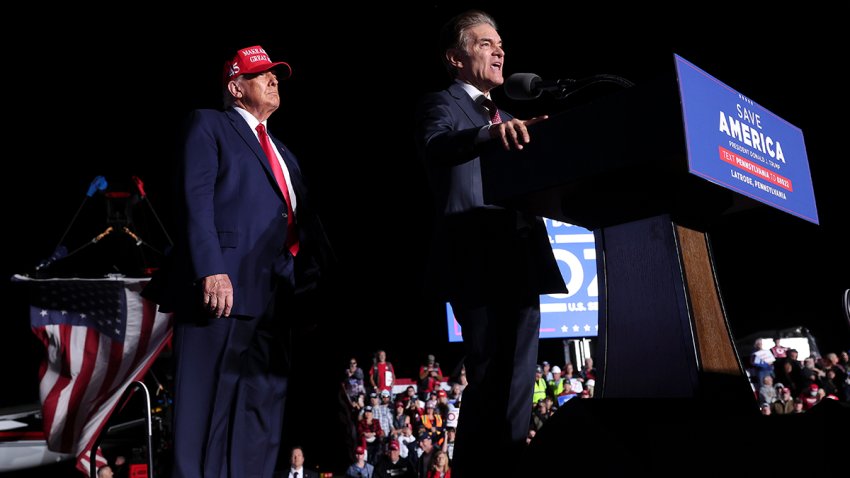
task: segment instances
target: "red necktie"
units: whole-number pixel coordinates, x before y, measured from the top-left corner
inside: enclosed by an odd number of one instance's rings
[[[490,118],[492,124],[497,124],[502,122],[498,109],[495,104],[491,99],[484,97],[481,103],[487,110],[489,114]]]
[[[295,256],[299,249],[298,234],[296,229],[294,220],[295,216],[291,204],[290,195],[281,166],[276,153],[264,126],[261,122],[256,128],[261,146],[268,160],[274,176],[283,194],[287,207],[287,236],[286,245],[289,249],[292,255]]]

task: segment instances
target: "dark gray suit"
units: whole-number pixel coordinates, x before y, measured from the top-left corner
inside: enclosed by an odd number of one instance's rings
[[[458,428],[453,469],[464,476],[487,476],[481,467],[498,458],[515,457],[524,444],[530,421],[532,389],[537,356],[540,319],[539,294],[564,293],[566,288],[553,254],[543,222],[538,217],[484,203],[477,137],[481,128],[489,123],[489,116],[457,82],[445,90],[427,95],[418,106],[416,136],[417,146],[428,173],[436,210],[432,258],[429,262],[428,283],[436,298],[449,301],[462,328],[466,350],[465,362],[469,384],[464,392],[462,412]],[[500,115],[506,122],[512,116],[500,110]]]

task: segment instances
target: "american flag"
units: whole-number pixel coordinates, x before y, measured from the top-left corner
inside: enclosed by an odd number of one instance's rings
[[[93,444],[115,408],[126,387],[131,383],[142,378],[170,338],[172,331],[170,314],[159,313],[155,304],[144,299],[139,295],[149,279],[51,279],[37,280],[16,275],[30,284],[30,316],[32,329],[44,345],[46,354],[39,371],[39,389],[44,421],[43,426],[49,450],[74,454],[77,458],[77,467],[85,474],[89,474],[89,458]],[[95,456],[101,460],[98,449]]]

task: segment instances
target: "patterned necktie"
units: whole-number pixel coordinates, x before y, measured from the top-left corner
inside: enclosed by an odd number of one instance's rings
[[[277,182],[283,194],[287,207],[287,236],[286,245],[289,249],[292,255],[295,256],[299,249],[298,234],[296,229],[294,220],[295,216],[291,204],[290,195],[281,166],[273,146],[264,126],[261,122],[256,128],[262,148],[269,162],[270,167]]]
[[[482,106],[488,111],[491,123],[493,124],[497,124],[502,122],[498,109],[495,104],[491,99],[485,97],[481,102]]]

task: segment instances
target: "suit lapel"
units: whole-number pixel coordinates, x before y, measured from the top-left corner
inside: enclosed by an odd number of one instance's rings
[[[271,170],[268,160],[255,134],[248,125],[241,115],[232,109],[227,109],[225,112],[234,128],[252,151],[264,170],[268,178],[281,200],[285,201],[283,194],[278,185]],[[286,164],[290,175],[290,179],[297,194],[301,187],[300,173],[295,162],[288,152],[278,140],[269,134],[272,141],[278,149]]]
[[[458,105],[471,122],[476,126],[483,126],[489,123],[489,117],[472,99],[459,83],[454,82],[449,86],[448,91],[455,100]]]

